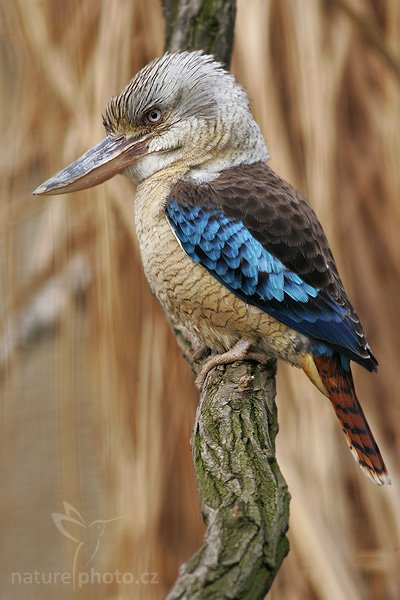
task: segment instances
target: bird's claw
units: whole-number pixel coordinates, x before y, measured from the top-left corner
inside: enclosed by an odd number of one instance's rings
[[[222,354],[217,354],[212,356],[205,361],[200,370],[195,382],[197,387],[201,390],[203,387],[208,374],[213,368],[219,365],[226,364],[247,359],[256,361],[262,364],[267,364],[268,358],[264,353],[248,352],[251,345],[250,340],[241,339],[228,351]]]

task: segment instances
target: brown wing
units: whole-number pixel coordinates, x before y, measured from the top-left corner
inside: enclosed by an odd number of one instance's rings
[[[346,294],[325,234],[312,207],[291,185],[280,177],[266,163],[255,163],[250,165],[243,165],[223,171],[216,179],[208,183],[197,185],[185,180],[179,180],[172,189],[170,197],[185,205],[201,206],[205,208],[220,208],[226,216],[242,221],[250,232],[267,251],[277,258],[290,270],[296,273],[307,283],[320,290],[322,295],[347,309],[359,342],[360,355],[362,364],[371,370],[375,368],[377,363],[370,350],[361,324]]]

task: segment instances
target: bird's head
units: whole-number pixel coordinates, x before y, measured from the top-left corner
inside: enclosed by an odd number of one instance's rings
[[[103,182],[121,172],[129,173],[137,183],[158,173],[186,176],[202,182],[211,179],[221,170],[239,164],[266,160],[268,156],[264,140],[258,126],[251,115],[246,94],[231,75],[212,57],[197,51],[167,54],[144,67],[131,81],[120,95],[112,98],[103,115],[103,122],[108,136],[76,161],[37,188],[35,194],[57,194],[85,189]]]

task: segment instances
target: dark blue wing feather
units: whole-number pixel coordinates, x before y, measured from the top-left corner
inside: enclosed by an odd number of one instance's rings
[[[351,358],[358,359],[360,341],[348,307],[330,298],[324,290],[306,283],[299,275],[286,267],[283,263],[264,248],[253,236],[242,221],[228,217],[222,210],[197,206],[183,205],[171,199],[166,208],[166,215],[177,237],[186,253],[196,262],[204,267],[234,294],[246,302],[256,306],[280,321],[315,340],[314,348],[316,353],[331,352],[336,349],[346,354]]]

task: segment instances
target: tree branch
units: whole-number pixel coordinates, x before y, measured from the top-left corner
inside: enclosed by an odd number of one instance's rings
[[[264,366],[248,361],[238,362],[213,369],[207,377],[201,393],[192,440],[192,449],[203,516],[207,527],[203,546],[190,560],[181,567],[179,576],[166,600],[205,600],[220,599],[261,600],[269,589],[289,548],[287,537],[290,495],[275,458],[275,439],[278,429],[275,395],[276,361],[271,360]],[[166,49],[171,51],[200,48],[214,55],[226,65],[230,65],[236,7],[234,0],[163,0],[166,22]],[[181,325],[172,324],[180,346],[195,372],[199,371],[207,357],[194,360],[193,355],[199,355],[197,343]]]
[[[172,52],[180,50],[197,50],[202,49],[206,52],[212,54],[226,66],[229,67],[231,57],[236,9],[235,0],[162,0],[166,24],[166,49]]]
[[[261,600],[269,589],[278,570],[289,549],[286,533],[288,527],[289,505],[289,494],[275,458],[275,437],[278,430],[275,397],[275,361],[271,360],[266,366],[248,362],[239,362],[215,369],[209,375],[201,394],[192,440],[192,447],[202,510],[207,527],[203,547],[181,568],[180,575],[166,600],[234,599]]]

